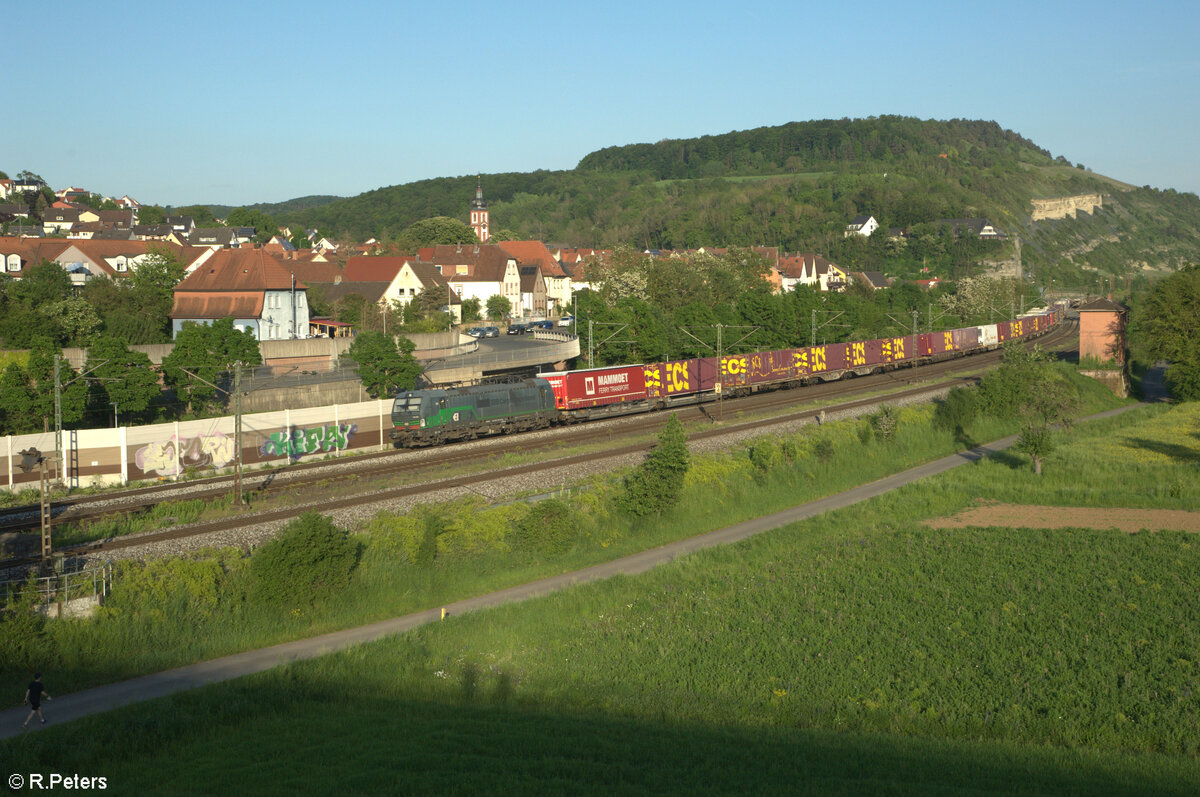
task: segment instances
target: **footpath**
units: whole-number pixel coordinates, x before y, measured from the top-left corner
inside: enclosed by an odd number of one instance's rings
[[[410,630],[441,618],[441,607],[328,634],[228,656],[61,696],[55,695],[52,671],[44,679],[53,700],[42,705],[48,725],[57,725],[86,716],[267,670],[287,663],[309,659]],[[688,553],[733,542],[870,499],[909,484],[979,460],[1010,447],[1018,438],[1010,436],[819,500],[598,565],[448,604],[444,610],[454,615],[521,601],[576,585],[601,580],[616,575],[636,575]],[[21,724],[29,712],[28,706],[0,711],[0,740],[22,734]],[[1093,415],[1081,420],[1091,420],[1118,415],[1143,404],[1135,404]],[[31,724],[31,733],[37,724],[36,717]]]

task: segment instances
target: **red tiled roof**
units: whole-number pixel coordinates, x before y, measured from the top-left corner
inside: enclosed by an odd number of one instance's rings
[[[508,261],[512,257],[498,245],[490,244],[449,244],[422,248],[417,251],[422,262],[443,266],[442,275],[446,277],[454,277],[455,282],[480,281],[502,281]],[[468,267],[468,274],[457,274],[457,268],[460,264]]]
[[[391,282],[399,272],[405,262],[410,262],[412,258],[388,256],[353,256],[347,259],[344,276],[344,280],[348,282]]]
[[[559,277],[566,276],[562,269],[560,264],[553,256],[543,242],[535,240],[525,241],[506,241],[498,243],[501,248],[523,265],[536,265],[541,267],[542,274],[547,277]]]
[[[170,317],[176,319],[260,318],[265,295],[260,291],[247,291],[241,292],[230,291],[215,293],[176,293]]]
[[[297,279],[293,287],[293,276],[281,262],[260,249],[231,249],[218,251],[196,269],[175,288],[176,292],[284,290],[289,288],[304,289],[304,283]]]
[[[297,280],[302,281],[307,284],[316,283],[334,283],[341,279],[346,279],[343,270],[335,264],[324,261],[316,261],[309,259],[296,259],[285,262],[283,266],[296,276]]]
[[[19,276],[24,270],[45,260],[53,260],[70,246],[79,242],[60,239],[52,240],[11,236],[0,237],[0,255],[18,255],[22,262],[22,272],[2,272],[12,276]]]

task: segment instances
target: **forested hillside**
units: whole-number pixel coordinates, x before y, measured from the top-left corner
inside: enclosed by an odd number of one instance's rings
[[[1015,257],[1014,238],[1021,236],[1023,265],[1045,282],[1055,275],[1061,284],[1094,284],[1098,274],[1123,276],[1200,260],[1200,202],[1195,195],[1128,186],[1074,165],[993,122],[882,117],[869,119],[803,122],[697,138],[606,148],[585,156],[575,170],[482,175],[484,192],[490,208],[492,230],[568,246],[632,246],[643,249],[770,245],[792,252],[820,252],[846,268],[912,276],[927,267],[932,274],[962,276]],[[477,178],[472,175],[388,187],[305,209],[278,210],[278,217],[353,238],[392,238],[415,220],[442,215],[465,219]],[[1097,193],[1104,196],[1103,208],[1074,220],[1030,222],[1031,199]],[[985,217],[1010,235],[1003,243],[963,240],[936,226],[939,219]],[[872,214],[883,227],[905,228],[905,240],[843,238],[844,225],[858,214]]]

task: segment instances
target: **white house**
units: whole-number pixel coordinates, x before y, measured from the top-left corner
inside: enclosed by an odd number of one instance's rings
[[[208,324],[223,318],[233,318],[236,329],[251,329],[258,340],[283,340],[309,337],[309,313],[304,282],[300,282],[278,261],[260,249],[233,249],[216,251],[176,287],[171,315],[173,335],[177,335],[186,321]]]
[[[873,216],[865,216],[861,215],[854,218],[845,228],[844,237],[848,237],[855,234],[868,237],[879,227],[879,223],[875,220]]]

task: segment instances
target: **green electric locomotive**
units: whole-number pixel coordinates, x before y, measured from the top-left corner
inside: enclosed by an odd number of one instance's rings
[[[553,390],[545,379],[531,378],[516,382],[492,383],[455,388],[416,390],[398,394],[393,404],[391,419],[394,427],[390,436],[397,445],[407,447],[431,445],[457,440],[473,439],[483,435],[514,432],[548,427],[559,420]]]

